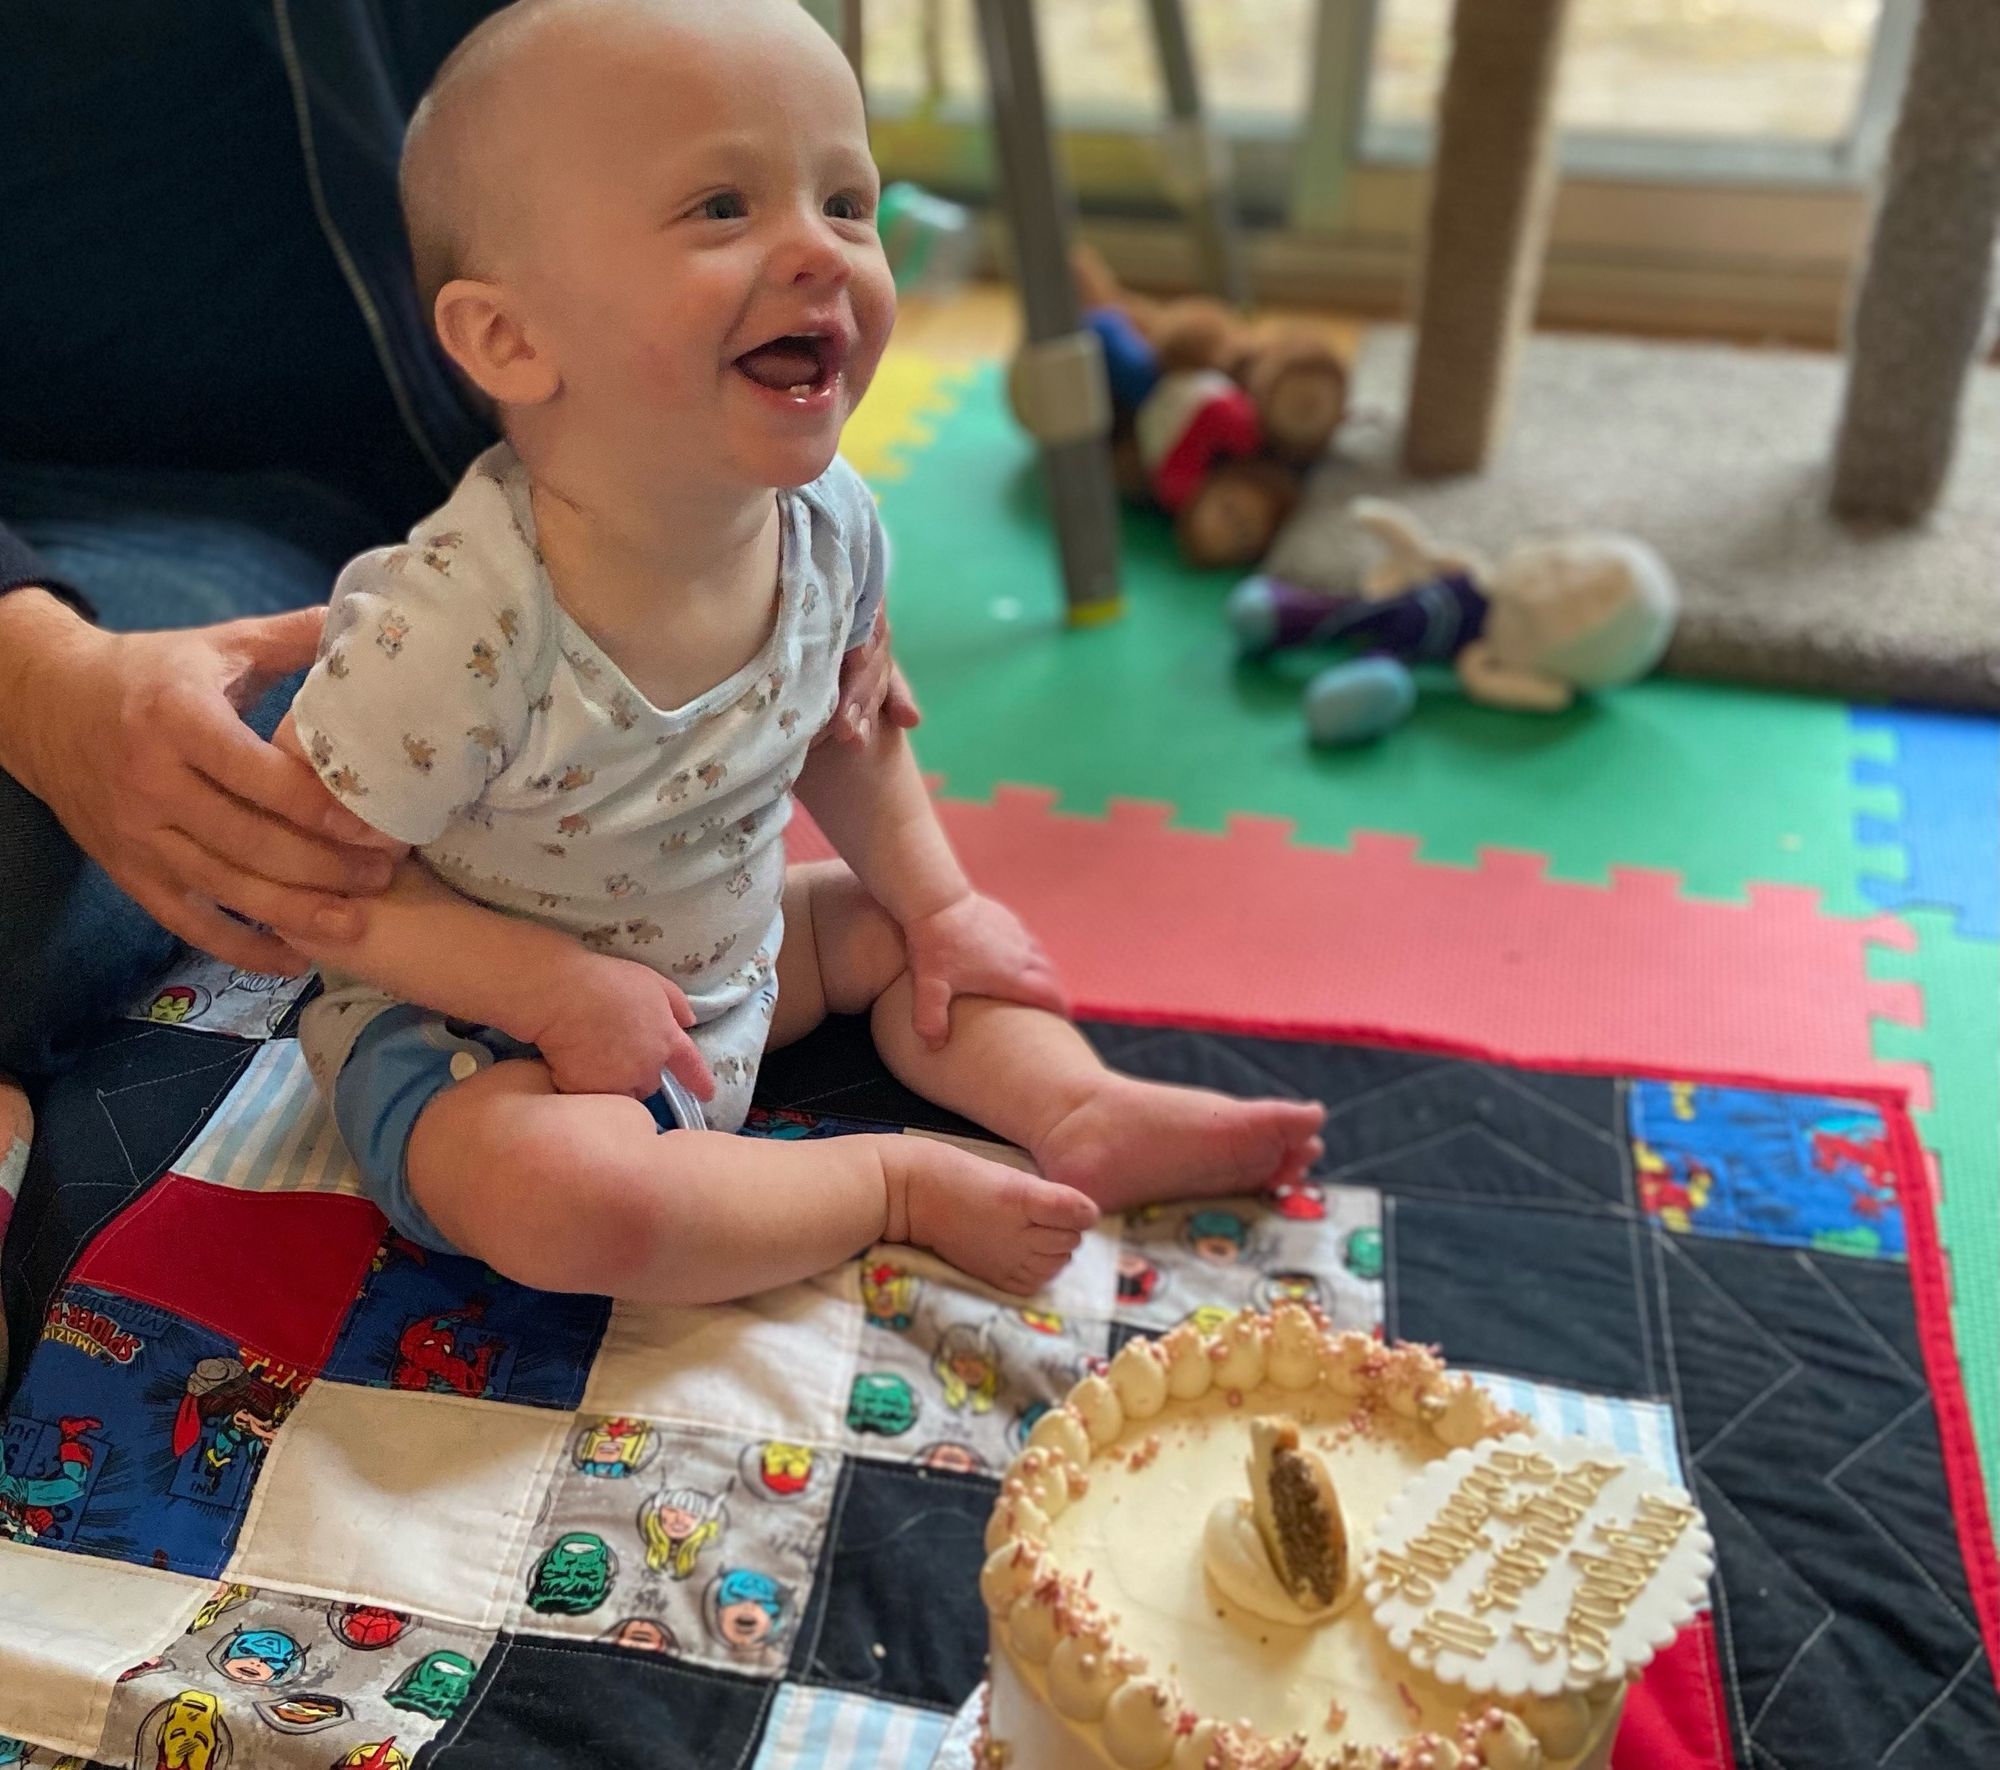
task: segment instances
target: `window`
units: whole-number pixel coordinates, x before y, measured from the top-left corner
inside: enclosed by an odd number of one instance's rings
[[[1832,145],[1844,139],[1855,116],[1882,0],[1573,0],[1558,109],[1564,131],[1677,138],[1767,139]],[[1429,121],[1442,75],[1451,9],[1449,0],[1387,0],[1381,9],[1369,80],[1370,123],[1409,126]]]
[[[1209,106],[1231,125],[1295,128],[1306,110],[1316,0],[1183,0]],[[1037,20],[1050,100],[1065,122],[1140,128],[1159,114],[1163,100],[1147,0],[1041,0]],[[903,109],[973,108],[980,102],[983,75],[971,0],[866,0],[866,45],[871,102]]]
[[[1867,214],[1867,183],[1887,144],[1920,0],[1572,0],[1559,95],[1563,183],[1551,236],[1544,312],[1585,322],[1834,336]],[[1400,302],[1420,233],[1434,107],[1448,46],[1452,0],[1184,0],[1210,118],[1231,144],[1240,211],[1258,228],[1252,262],[1264,294],[1382,306]],[[1190,264],[1162,183],[1157,132],[1163,107],[1149,0],[1033,0],[1051,105],[1073,183],[1093,232],[1130,275],[1172,282]],[[993,188],[974,0],[865,0],[867,73],[879,155],[887,172],[977,199]]]

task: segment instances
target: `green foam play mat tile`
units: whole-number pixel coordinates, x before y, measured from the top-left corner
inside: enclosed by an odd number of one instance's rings
[[[1919,936],[1914,949],[1904,953],[1875,946],[1869,953],[1870,975],[1915,981],[1923,993],[1924,1015],[1920,1027],[1878,1024],[1875,1044],[1879,1056],[1922,1061],[1931,1072],[1932,1106],[1915,1114],[1922,1141],[1938,1156],[1940,1171],[1939,1227],[1951,1267],[1954,1324],[1974,1430],[1990,1492],[2000,1492],[2000,1055],[2000,945],[1958,936],[1950,911],[1916,911],[1903,917]]]
[[[1849,712],[1836,701],[1658,680],[1554,718],[1493,711],[1466,703],[1446,681],[1425,688],[1416,717],[1373,747],[1317,753],[1305,741],[1299,699],[1313,659],[1284,660],[1278,667],[1239,666],[1221,605],[1236,574],[1194,571],[1179,561],[1163,520],[1144,512],[1124,517],[1126,616],[1096,631],[1065,627],[1054,550],[1033,452],[1005,410],[996,369],[980,370],[881,502],[895,547],[896,649],[927,710],[919,754],[953,797],[984,798],[1003,781],[1054,789],[1062,809],[1093,813],[1114,795],[1168,802],[1180,827],[1218,831],[1232,812],[1294,819],[1299,841],[1339,847],[1356,830],[1418,836],[1424,860],[1469,864],[1486,845],[1541,853],[1555,878],[1601,881],[1613,865],[1675,870],[1691,894],[1738,899],[1749,881],[1815,886],[1832,914],[1868,914],[1859,886]]]

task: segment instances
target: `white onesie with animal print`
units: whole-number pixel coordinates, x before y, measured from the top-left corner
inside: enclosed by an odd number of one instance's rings
[[[537,549],[526,469],[504,442],[479,457],[442,508],[413,529],[408,544],[363,553],[338,578],[318,659],[293,706],[298,735],[328,788],[371,826],[415,846],[435,874],[467,898],[568,931],[596,950],[647,964],[683,988],[697,1018],[691,1033],[717,1079],[709,1126],[735,1130],[744,1120],[776,1000],[775,961],[783,935],[784,831],[809,742],[837,707],[842,653],[867,638],[882,591],[886,547],[869,491],[844,460],[799,491],[780,491],[781,547],[778,611],[770,639],[750,663],[685,707],[655,708],[557,602]],[[326,993],[305,1010],[300,1041],[327,1096],[362,1027],[396,1001],[364,983],[328,974]]]

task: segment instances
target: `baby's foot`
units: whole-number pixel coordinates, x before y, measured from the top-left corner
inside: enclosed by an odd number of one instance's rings
[[[1174,1199],[1242,1193],[1298,1181],[1324,1150],[1318,1132],[1326,1115],[1322,1104],[1274,1099],[1244,1100],[1207,1090],[1160,1084],[1114,1074],[1052,1127],[1030,1152],[1044,1176],[1083,1192],[1108,1212]]]
[[[931,1139],[907,1136],[889,1139],[882,1158],[889,1178],[891,1205],[887,1238],[928,1248],[972,1276],[1006,1291],[1026,1296],[1046,1286],[1067,1263],[1084,1233],[1098,1221],[1099,1208],[1080,1192]]]

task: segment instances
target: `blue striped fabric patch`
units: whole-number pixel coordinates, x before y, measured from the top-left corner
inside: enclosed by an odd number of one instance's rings
[[[330,1112],[319,1097],[297,1041],[283,1038],[263,1045],[174,1170],[182,1175],[240,1189],[360,1193],[359,1176],[343,1145]]]
[[[1503,1407],[1522,1414],[1553,1436],[1578,1435],[1597,1440],[1644,1459],[1685,1487],[1686,1481],[1672,1408],[1665,1403],[1598,1395],[1512,1376],[1473,1371],[1468,1373]]]
[[[846,1692],[785,1683],[778,1690],[754,1770],[929,1770],[950,1722],[950,1716]]]

